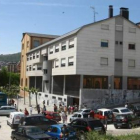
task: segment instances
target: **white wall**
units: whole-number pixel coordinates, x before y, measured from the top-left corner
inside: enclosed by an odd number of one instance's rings
[[[114,18],[109,20],[93,24],[82,29],[77,35],[77,63],[77,69],[76,73],[78,74],[91,75],[113,75],[114,73],[114,55],[115,29],[114,30],[115,24],[115,20]],[[108,58],[108,66],[106,66],[100,65],[100,57],[104,57]],[[109,47],[105,48],[106,47],[101,47],[101,39],[109,40]],[[101,28],[101,24],[105,24],[109,25],[109,30],[102,30]]]

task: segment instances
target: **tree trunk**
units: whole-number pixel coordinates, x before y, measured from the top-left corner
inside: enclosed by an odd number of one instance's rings
[[[36,97],[36,107],[38,105],[37,94],[38,93],[35,93]]]
[[[31,93],[29,91],[29,106],[31,106],[31,95],[30,97]]]

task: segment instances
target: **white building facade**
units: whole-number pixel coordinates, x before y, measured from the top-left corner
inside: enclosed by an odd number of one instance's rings
[[[123,103],[127,101],[132,101],[140,98],[140,32],[140,28],[133,23],[127,19],[126,14],[122,12],[121,15],[116,16],[97,22],[90,24],[84,26],[59,37],[36,48],[27,53],[27,74],[30,78],[30,87],[35,87],[40,89],[40,96],[41,100],[46,100],[49,102],[59,104],[57,103],[63,102],[67,105],[72,104],[79,104],[80,106],[85,105],[96,108],[103,106],[109,106]],[[121,8],[122,11],[127,9]]]

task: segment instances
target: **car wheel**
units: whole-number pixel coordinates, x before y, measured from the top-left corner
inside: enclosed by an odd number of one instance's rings
[[[130,122],[128,125],[129,130],[130,129],[132,128],[132,124]]]
[[[113,126],[117,129],[118,129],[118,126],[116,125]]]

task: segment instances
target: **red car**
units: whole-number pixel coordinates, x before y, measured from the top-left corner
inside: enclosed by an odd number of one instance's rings
[[[51,119],[57,121],[57,122],[61,121],[61,117],[59,113],[58,112],[48,111],[43,111],[45,112],[41,112],[44,114],[47,119]]]

